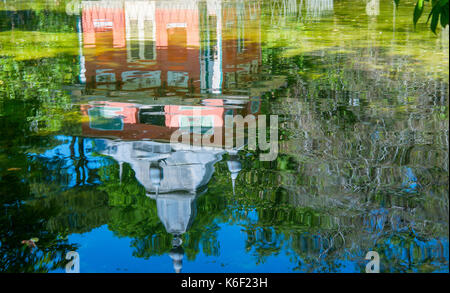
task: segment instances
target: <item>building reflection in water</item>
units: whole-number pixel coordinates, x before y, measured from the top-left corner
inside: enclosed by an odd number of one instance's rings
[[[230,183],[235,191],[235,182],[242,167],[237,155],[246,143],[226,149],[222,140],[216,140],[217,135],[223,135],[226,115],[258,115],[261,110],[260,93],[249,87],[261,65],[259,1],[224,2],[219,0],[202,1],[82,1],[82,61],[81,80],[86,80],[87,95],[82,97],[91,101],[81,106],[81,112],[86,118],[82,126],[83,136],[101,138],[96,140],[102,146],[100,153],[113,157],[119,164],[121,172],[124,163],[129,164],[134,171],[136,178],[145,188],[149,198],[156,201],[158,216],[168,233],[173,235],[173,248],[170,253],[176,273],[181,271],[183,254],[181,235],[188,230],[195,217],[196,209],[196,199],[205,192],[214,172],[214,165],[227,153],[227,165],[230,172]],[[190,134],[210,134],[214,142],[209,148],[169,143],[171,135],[179,129]],[[200,103],[187,103],[184,97],[201,96]],[[109,97],[116,95],[127,97],[118,101],[101,98],[106,92]],[[128,101],[133,95],[141,97],[137,103]],[[248,92],[235,92],[247,88]]]
[[[236,155],[236,150],[226,150],[219,148],[204,149],[200,147],[191,147],[181,144],[172,144],[149,141],[118,141],[103,139],[101,143],[103,147],[100,153],[110,156],[116,160],[119,164],[128,163],[135,173],[136,179],[145,187],[148,197],[156,201],[157,213],[167,232],[173,235],[173,248],[170,255],[173,259],[175,271],[179,272],[181,268],[182,248],[181,235],[187,231],[195,217],[197,197],[204,193],[214,172],[214,164],[222,159],[222,155],[228,153],[230,158],[227,162],[233,187],[236,178],[242,167]]]
[[[321,17],[324,16],[332,14],[334,9],[334,1],[332,0],[306,0],[305,4],[306,8],[306,19],[316,19]]]
[[[96,89],[125,90],[129,91],[146,90],[150,93],[159,88],[158,95],[162,92],[193,93],[209,93],[222,94],[224,88],[250,80],[257,71],[261,62],[260,31],[260,9],[258,1],[248,1],[228,3],[219,0],[199,1],[82,1],[82,12],[83,57],[86,61],[82,70],[89,86]]]

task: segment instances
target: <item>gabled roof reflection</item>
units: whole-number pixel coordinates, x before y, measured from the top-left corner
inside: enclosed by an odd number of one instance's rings
[[[156,201],[158,216],[168,233],[173,234],[173,251],[169,254],[173,258],[175,271],[179,272],[181,268],[182,250],[181,246],[182,242],[180,236],[188,230],[196,214],[196,198],[206,191],[207,186],[214,172],[214,164],[221,160],[225,153],[230,153],[230,159],[227,163],[230,172],[234,191],[234,182],[241,168],[240,162],[236,159],[237,149],[226,151],[220,148],[206,148],[176,144],[161,143],[150,141],[117,141],[104,139],[96,145],[102,146],[97,150],[102,154],[110,156],[116,160],[122,168],[123,163],[129,164],[135,173],[136,179],[145,187],[148,197]]]
[[[222,159],[222,155],[226,152],[221,149],[206,149],[186,146],[182,144],[177,144],[159,143],[151,141],[119,141],[105,140],[106,149],[100,153],[113,157],[118,163],[129,163],[136,174],[137,180],[145,187],[148,193],[163,194],[174,192],[189,193],[194,194],[208,183],[214,171],[213,165],[218,161]],[[154,166],[161,168],[161,178],[157,179],[159,185],[155,185],[155,178],[151,177],[157,173],[152,173],[151,168]]]

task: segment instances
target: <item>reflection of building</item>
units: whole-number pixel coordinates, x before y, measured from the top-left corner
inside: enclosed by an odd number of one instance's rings
[[[105,138],[101,153],[112,157],[118,162],[121,170],[124,163],[129,164],[135,172],[137,180],[145,187],[148,196],[156,201],[159,217],[167,232],[174,234],[173,249],[170,254],[177,272],[181,270],[183,254],[180,236],[188,230],[195,216],[196,198],[204,192],[214,172],[214,166],[226,152],[231,156],[228,165],[234,192],[235,181],[242,167],[237,158],[237,150],[244,145],[239,145],[230,150],[224,150],[225,120],[227,115],[258,115],[261,110],[260,90],[249,89],[249,84],[255,80],[261,63],[260,30],[260,14],[258,1],[239,1],[231,3],[219,0],[191,1],[176,0],[156,1],[100,0],[102,1],[82,1],[82,59],[82,71],[85,75],[87,92],[102,97],[81,106],[82,115],[86,118],[82,124],[83,136]],[[187,145],[168,143],[173,133],[178,130],[190,134],[207,134],[212,136],[213,144],[208,148],[198,148]],[[133,92],[133,96],[143,92],[145,97],[134,101],[106,101],[102,91]],[[217,93],[213,98],[203,98],[194,104],[185,101],[181,95]],[[248,88],[248,93],[236,95],[236,89]]]
[[[102,1],[82,1],[82,23],[86,78],[88,84],[94,89],[124,90],[129,91],[162,89],[167,92],[175,91],[179,93],[209,92],[222,93],[223,87],[233,87],[236,83],[249,81],[258,69],[261,61],[259,5],[249,2],[224,3],[220,0],[210,0],[205,2],[173,0],[165,1],[156,1],[102,0]]]
[[[86,47],[95,47],[96,42],[103,41],[95,38],[106,36],[98,33],[105,32],[112,32],[113,47],[123,47],[125,44],[125,21],[123,13],[123,9],[121,3],[117,1],[83,1],[82,27],[84,43]]]
[[[306,7],[307,19],[310,18],[314,19],[319,18],[326,15],[332,14],[334,7],[334,0],[307,0],[305,4]]]
[[[143,105],[130,103],[110,102],[99,102],[81,105],[81,114],[88,118],[82,124],[83,135],[93,137],[105,137],[132,140],[150,139],[168,142],[175,131],[179,130],[190,135],[194,133],[211,135],[211,141],[218,143],[217,147],[222,147],[225,141],[225,120],[227,115],[240,115],[245,116],[249,114],[259,115],[261,104],[259,97],[250,99],[203,99],[203,105],[198,106],[153,104],[154,105]]]
[[[222,155],[226,153],[222,148],[190,148],[181,144],[169,144],[146,141],[118,141],[104,140],[98,144],[102,146],[101,153],[112,157],[121,165],[127,162],[135,173],[136,178],[145,188],[149,198],[156,200],[158,215],[167,232],[173,234],[173,248],[170,254],[174,263],[174,268],[177,273],[181,270],[181,261],[183,256],[180,236],[188,230],[195,216],[196,198],[203,193],[214,172],[214,164],[222,159]],[[234,189],[234,181],[242,167],[234,155],[237,151],[230,150],[231,160],[227,162],[231,175]]]
[[[378,16],[380,12],[380,5],[379,0],[369,0],[366,5],[366,14],[370,16]]]

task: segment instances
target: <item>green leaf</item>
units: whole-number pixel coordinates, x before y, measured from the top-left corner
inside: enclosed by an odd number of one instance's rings
[[[400,0],[394,0],[395,5],[398,7]]]
[[[428,22],[433,15],[435,10],[437,10],[438,6],[434,5],[436,6],[433,6],[431,11],[427,19],[427,24]]]
[[[414,25],[415,27],[417,23],[423,12],[424,8],[424,0],[418,0],[415,6],[413,18]]]
[[[434,6],[432,12],[432,17],[430,27],[431,28],[432,32],[436,34],[436,30],[439,19],[440,12],[439,9],[434,9]]]
[[[448,6],[446,9],[444,6],[444,9],[442,9],[440,18],[441,22],[441,27],[446,27],[449,23],[449,13]],[[448,0],[447,0],[447,4],[448,2]],[[442,5],[441,6],[442,8]]]

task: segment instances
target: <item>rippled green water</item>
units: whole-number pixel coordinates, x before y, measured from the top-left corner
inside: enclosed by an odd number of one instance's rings
[[[448,272],[449,249],[448,170],[448,57],[449,47],[448,30],[433,34],[425,23],[412,27],[413,2],[404,1],[396,8],[391,1],[324,0],[220,1],[46,1],[3,1],[0,5],[0,117],[2,132],[0,143],[0,272],[65,272],[67,251],[79,252],[81,272],[343,272],[365,272],[367,251],[380,253],[380,272]],[[222,147],[189,150],[167,143],[172,132],[177,129],[193,130],[185,116],[192,116],[192,108],[203,111],[201,132],[210,132],[222,127],[225,115],[278,115],[278,155],[274,161],[260,161],[260,150],[252,150],[246,145],[232,151]],[[22,240],[34,239],[35,248]],[[207,120],[211,114],[219,120]]]

